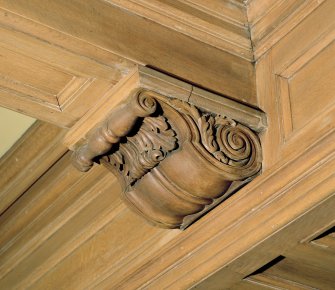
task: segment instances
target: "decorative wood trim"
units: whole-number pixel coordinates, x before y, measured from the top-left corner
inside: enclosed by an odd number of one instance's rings
[[[119,271],[100,283],[95,287],[122,287],[132,289],[155,289],[159,286],[171,288],[178,287],[187,289],[199,282],[198,289],[206,289],[206,278],[213,274],[220,277],[217,281],[220,288],[229,288],[243,276],[249,275],[265,264],[278,256],[282,251],[291,247],[314,231],[335,218],[335,213],[333,209],[335,202],[335,196],[333,191],[335,178],[332,170],[335,168],[334,149],[334,134],[292,160],[288,158],[284,159],[271,170],[265,172],[244,188],[215,209],[188,229],[187,235],[182,235],[159,251],[156,256],[152,256],[135,267],[131,273],[129,267],[125,272]],[[231,273],[239,274],[239,277],[231,276]],[[122,276],[126,271],[129,276]]]
[[[88,132],[86,139],[75,151],[73,155],[73,163],[80,171],[88,171],[93,165],[94,161],[101,163],[117,176],[123,189],[123,198],[130,207],[153,224],[167,228],[185,228],[193,219],[189,216],[207,211],[216,199],[228,196],[238,187],[235,183],[256,175],[260,171],[262,158],[260,143],[256,134],[247,127],[225,115],[225,110],[220,114],[199,109],[192,104],[179,99],[164,96],[158,93],[141,88],[132,93],[128,98],[118,104],[109,112],[109,116],[99,125]],[[242,109],[239,104],[235,104],[235,113],[239,109],[239,119],[243,120]],[[200,99],[198,90],[196,98]]]
[[[62,42],[63,47],[69,45],[71,50],[75,49],[73,43],[81,40],[94,46],[100,55],[102,49],[111,53],[112,57],[121,56],[121,68],[126,63],[136,62],[143,65],[149,65],[177,76],[204,87],[256,106],[255,75],[254,65],[251,61],[252,55],[248,29],[238,22],[245,22],[245,8],[240,1],[211,1],[210,9],[204,9],[199,1],[162,1],[152,9],[158,1],[113,1],[93,0],[89,3],[76,0],[69,2],[64,0],[46,1],[42,0],[22,1],[10,1],[6,0],[1,3],[2,10],[9,15],[19,15],[33,23],[35,29],[26,29],[28,33],[33,33],[38,37],[53,42]],[[66,41],[55,39],[44,33],[36,33],[40,28],[42,22],[44,30],[46,26],[54,36],[56,32],[66,35],[65,38],[73,38]],[[163,4],[177,12],[172,15],[160,8]],[[218,19],[218,14],[228,16],[223,19]],[[119,71],[119,65],[115,63],[114,68]],[[178,25],[174,25],[177,17]]]
[[[277,43],[307,17],[317,8],[326,0],[282,0],[278,1],[272,0],[252,0],[246,2],[249,26],[253,48],[254,59],[257,60],[272,47]]]
[[[296,245],[307,239],[326,225],[333,224],[335,218],[334,173],[335,168],[334,149],[334,107],[313,119],[310,124],[283,144],[277,95],[278,89],[276,79],[278,75],[287,76],[308,59],[307,55],[300,56],[313,42],[323,46],[326,38],[332,39],[334,2],[326,0],[294,29],[296,16],[278,28],[278,20],[283,14],[276,8],[259,23],[269,24],[270,38],[260,43],[264,49],[273,48],[257,62],[258,101],[247,97],[255,91],[249,81],[255,77],[248,62],[239,62],[234,58],[225,58],[229,54],[202,43],[148,19],[142,19],[133,13],[110,8],[105,1],[89,1],[38,0],[24,1],[2,1],[7,8],[27,17],[25,23],[21,17],[13,18],[11,24],[27,33],[51,42],[45,51],[50,51],[60,45],[70,51],[99,59],[106,64],[113,56],[97,46],[120,52],[125,56],[166,70],[200,85],[225,93],[264,109],[269,117],[269,128],[263,135],[262,146],[267,167],[265,172],[183,232],[176,230],[170,231],[148,226],[119,203],[120,189],[114,179],[103,166],[96,166],[86,174],[78,172],[68,164],[69,155],[64,156],[37,181],[36,169],[22,163],[17,170],[22,178],[15,186],[21,186],[21,182],[34,175],[33,184],[1,217],[0,277],[3,288],[42,289],[53,287],[68,289],[160,289],[189,288],[199,283],[195,289],[239,288],[233,285],[279,255],[289,254]],[[171,83],[160,78],[142,77],[144,73],[135,71],[113,89],[102,83],[106,95],[98,84],[95,89],[85,90],[85,98],[73,101],[65,93],[63,109],[71,113],[69,124],[82,117],[75,131],[71,130],[67,138],[73,149],[80,147],[82,136],[107,118],[110,111],[127,102],[129,97],[136,96],[141,88],[150,93],[162,95],[164,100],[174,98],[198,107],[202,115],[212,111],[214,117],[229,108],[222,97],[198,89],[182,82]],[[239,111],[234,107],[226,116],[250,127],[253,123],[257,132],[262,128],[263,121],[249,113],[252,121],[238,121]],[[138,118],[133,129],[150,128],[145,119],[154,118],[163,128],[168,118],[162,120],[159,110],[148,117]],[[54,60],[49,54],[42,53],[28,42],[29,54]],[[42,164],[58,150],[49,141],[49,154],[33,160]],[[257,3],[260,10],[268,9],[274,1],[255,0],[242,3]],[[180,0],[161,2],[205,3],[209,6],[217,0]],[[97,96],[100,103],[82,118],[84,110],[76,107],[88,109],[94,105],[91,96]],[[179,150],[164,147],[167,152],[164,162]],[[34,144],[24,150],[24,158],[33,148],[33,153],[39,151]],[[120,142],[137,136],[134,129],[129,137],[121,137]],[[61,58],[65,68],[71,58]],[[7,10],[4,22],[14,15]],[[89,66],[84,66],[88,77],[92,77]],[[276,1],[278,6],[292,1]],[[121,27],[123,34],[112,34]],[[317,5],[322,1],[304,1]],[[172,129],[178,138],[178,132],[170,126],[166,131]],[[51,26],[67,33],[58,33]],[[87,39],[91,45],[79,39]],[[238,2],[233,0],[219,2]]]
[[[99,123],[103,121],[115,107],[126,101],[128,97],[141,90],[146,90],[194,104],[197,107],[202,108],[206,111],[218,114],[224,113],[227,117],[233,119],[257,132],[261,132],[267,128],[267,120],[265,114],[260,111],[217,94],[212,93],[180,80],[146,67],[139,66],[131,72],[117,84],[103,95],[99,100],[69,131],[64,140],[65,145],[74,151],[81,142],[81,139]]]
[[[125,10],[151,20],[159,24],[191,37],[218,48],[248,60],[253,60],[253,55],[248,27],[246,7],[241,3],[234,1],[211,0],[206,3],[202,1],[192,0],[165,1],[153,0],[126,1],[114,0],[108,0],[107,2],[112,4]]]
[[[291,107],[291,91],[290,84],[294,81],[294,77],[298,75],[300,70],[308,65],[316,57],[321,55],[324,51],[328,49],[328,55],[333,55],[335,40],[334,42],[335,30],[332,35],[326,35],[329,37],[324,37],[322,43],[319,42],[315,44],[295,60],[287,66],[285,70],[280,73],[277,77],[278,87],[278,98],[281,111],[281,118],[283,134],[283,143],[288,142],[297,135],[301,135],[301,131],[305,131],[304,134],[309,131],[315,131],[315,123],[317,123],[320,131],[325,126],[320,125],[327,115],[332,119],[334,107],[335,103],[334,101],[328,103],[328,105],[321,109],[313,107],[314,110],[319,113],[311,116],[309,121],[294,127],[293,120],[294,114]],[[333,60],[329,58],[329,62],[333,62]],[[329,120],[329,124],[333,121]]]
[[[132,62],[112,53],[48,27],[11,12],[0,8],[0,32],[2,39],[0,46],[0,52],[2,56],[2,68],[0,72],[0,105],[8,108],[63,127],[70,127],[87,112],[90,107],[108,90],[131,71],[135,66]]]
[[[325,106],[324,110],[319,109],[318,114],[312,117],[310,121],[302,128],[294,128],[293,124],[290,100],[290,83],[300,70],[307,66],[316,57],[320,56],[329,45],[333,45],[335,35],[334,16],[330,11],[335,11],[335,1],[323,1],[325,2],[312,12],[307,18],[284,37],[267,53],[256,63],[256,75],[259,103],[259,107],[267,113],[269,127],[265,134],[262,134],[261,138],[263,149],[263,170],[269,168],[284,157],[289,156],[293,157],[296,154],[318,142],[333,131],[334,117],[334,106],[330,103]],[[324,90],[319,91],[320,98],[324,97]],[[334,59],[330,55],[328,65]],[[316,28],[315,23],[320,23]],[[306,82],[312,83],[307,78]],[[330,86],[324,86],[326,90]],[[303,35],[307,37],[299,37]],[[286,49],[289,45],[290,49]]]

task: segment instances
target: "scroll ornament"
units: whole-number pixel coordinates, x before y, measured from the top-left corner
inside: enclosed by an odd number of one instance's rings
[[[262,158],[260,143],[256,134],[245,126],[223,115],[218,115],[202,111],[193,105],[177,99],[171,99],[150,91],[139,91],[127,102],[114,109],[104,123],[93,131],[88,137],[85,143],[76,150],[73,155],[73,162],[78,169],[86,172],[92,166],[94,161],[102,164],[117,176],[123,188],[123,199],[132,209],[152,224],[166,228],[174,228],[183,227],[186,217],[202,212],[204,208],[225,194],[234,183],[256,175],[260,171]]]

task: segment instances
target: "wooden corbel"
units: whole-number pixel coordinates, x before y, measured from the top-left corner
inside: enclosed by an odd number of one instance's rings
[[[253,178],[261,169],[262,156],[260,143],[256,133],[265,127],[264,116],[261,112],[235,102],[199,89],[146,68],[141,68],[107,96],[103,108],[94,108],[85,120],[80,121],[77,129],[83,127],[80,122],[91,124],[92,128],[88,129],[83,140],[78,133],[75,141],[72,133],[67,136],[73,150],[73,163],[80,171],[88,171],[95,161],[103,165],[117,177],[123,189],[122,197],[128,206],[151,223],[166,228],[184,228]],[[102,110],[105,117],[101,118]],[[107,108],[109,102],[111,109]],[[92,123],[93,118],[97,121]]]

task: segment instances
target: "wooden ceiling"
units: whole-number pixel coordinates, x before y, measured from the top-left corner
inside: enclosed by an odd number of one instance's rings
[[[170,289],[334,289],[335,264],[333,227],[335,223],[335,131],[334,73],[335,3],[331,0],[240,1],[234,0],[145,0],[133,1],[105,0],[52,0],[0,0],[0,105],[39,119],[0,161],[0,289]],[[70,153],[64,143],[65,135],[85,118],[85,114],[100,100],[109,98],[114,87],[133,72],[137,65],[147,66],[208,90],[260,109],[267,114],[268,126],[260,135],[263,151],[263,173],[229,199],[218,206],[185,231],[160,229],[150,226],[126,208],[119,197],[121,189],[113,175],[97,165],[88,173],[80,173],[71,165]]]
[[[267,289],[271,288],[288,289],[333,289],[335,284],[334,270],[335,240],[334,227],[310,241],[306,241],[287,251],[284,256],[280,256],[241,281],[233,289]]]
[[[24,133],[36,120],[32,118],[22,114],[0,107],[0,132],[1,136],[0,151],[0,159],[14,144]],[[9,122],[11,125],[11,130],[7,129]]]

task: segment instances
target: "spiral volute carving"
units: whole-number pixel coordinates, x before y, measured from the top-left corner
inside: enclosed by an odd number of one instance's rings
[[[145,92],[140,92],[137,97],[136,99],[137,105],[135,108],[139,111],[140,114],[139,114],[141,117],[141,113],[140,112],[143,112],[143,117],[144,117],[155,112],[157,108],[157,101],[151,96]]]

